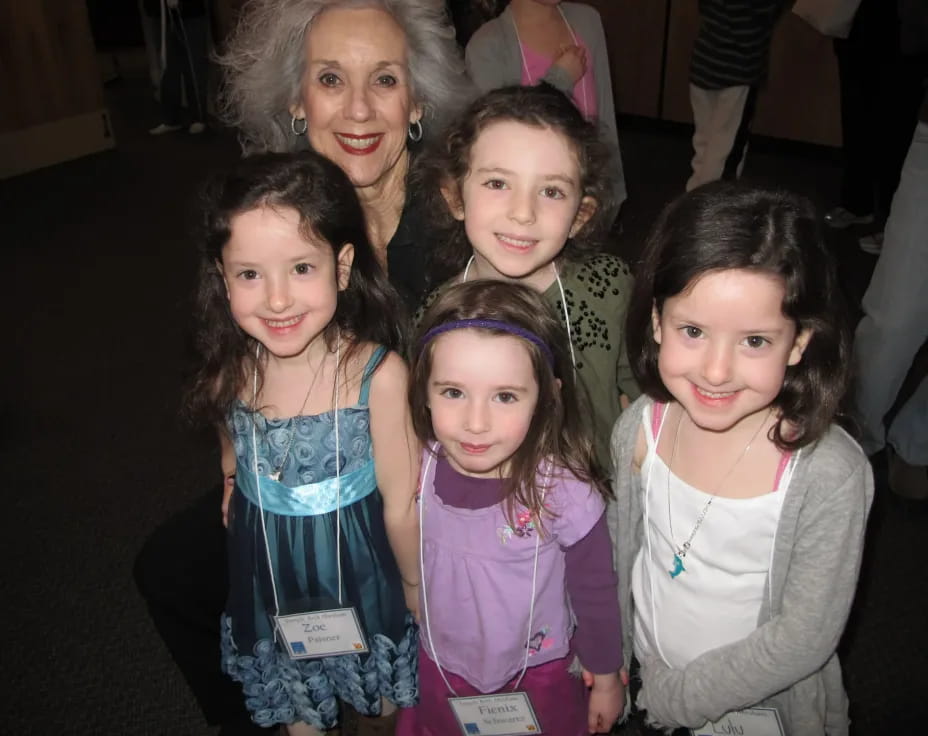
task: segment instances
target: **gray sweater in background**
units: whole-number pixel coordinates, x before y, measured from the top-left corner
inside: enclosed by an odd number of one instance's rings
[[[673,669],[656,657],[641,662],[642,689],[636,704],[648,712],[648,721],[663,726],[696,728],[729,712],[751,706],[776,707],[788,736],[847,736],[849,727],[848,704],[836,650],[855,594],[867,518],[874,491],[870,464],[856,442],[835,425],[817,442],[802,449],[784,500],[775,537],[772,564],[756,629],[744,639],[702,654],[682,669]],[[614,545],[614,560],[619,579],[619,597],[623,622],[624,662],[630,663],[634,654],[634,604],[631,593],[631,570],[644,539],[642,478],[632,464],[643,412],[653,401],[644,395],[619,417],[611,437],[616,499],[606,511]]]

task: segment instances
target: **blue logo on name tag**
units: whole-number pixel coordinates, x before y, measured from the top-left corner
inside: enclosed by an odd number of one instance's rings
[[[464,727],[467,734],[475,734],[479,736],[480,730],[478,724],[474,723],[465,723]]]
[[[303,643],[299,641],[295,641],[290,643],[292,650],[295,654],[306,654],[306,649]]]

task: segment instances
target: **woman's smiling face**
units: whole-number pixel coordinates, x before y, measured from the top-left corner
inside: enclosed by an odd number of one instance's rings
[[[404,32],[390,14],[379,8],[332,8],[321,13],[313,22],[306,35],[305,44],[306,56],[300,103],[291,110],[296,117],[306,119],[308,140],[312,147],[342,168],[356,188],[403,185],[408,161],[406,142],[409,124],[419,120],[421,113],[413,99],[409,76],[407,40]]]

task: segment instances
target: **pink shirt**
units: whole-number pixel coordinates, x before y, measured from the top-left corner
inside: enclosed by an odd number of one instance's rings
[[[420,510],[423,516],[423,589],[428,599],[428,621],[420,592],[420,640],[429,657],[443,668],[464,678],[483,693],[497,690],[521,671],[525,657],[537,533],[526,511],[517,507],[515,528],[507,522],[501,503],[482,509],[461,509],[444,504],[434,490],[436,462],[423,455],[423,467],[428,463],[427,475],[422,479]],[[604,500],[587,484],[561,474],[546,496],[544,505],[559,516],[545,520],[546,534],[539,542],[529,667],[567,656],[573,625],[565,584],[565,549],[585,537],[604,513]]]
[[[592,56],[588,48],[581,38],[575,36],[577,43],[586,51],[588,62],[586,72],[578,81],[572,90],[571,99],[587,121],[596,121],[598,112],[595,80],[593,70]],[[545,75],[553,64],[553,59],[536,52],[524,44],[520,44],[524,61],[522,72],[521,84],[526,86],[538,83]]]

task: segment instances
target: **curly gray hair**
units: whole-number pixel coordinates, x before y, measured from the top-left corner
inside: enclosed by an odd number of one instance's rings
[[[443,127],[443,122],[470,100],[472,92],[443,0],[249,0],[228,43],[227,51],[218,60],[224,71],[219,113],[224,121],[238,129],[243,150],[247,153],[269,151],[284,152],[306,147],[306,137],[292,134],[290,107],[299,103],[305,63],[304,37],[309,26],[320,13],[332,7],[381,7],[393,16],[406,35],[412,96],[423,112],[423,128],[427,135],[433,135]]]

